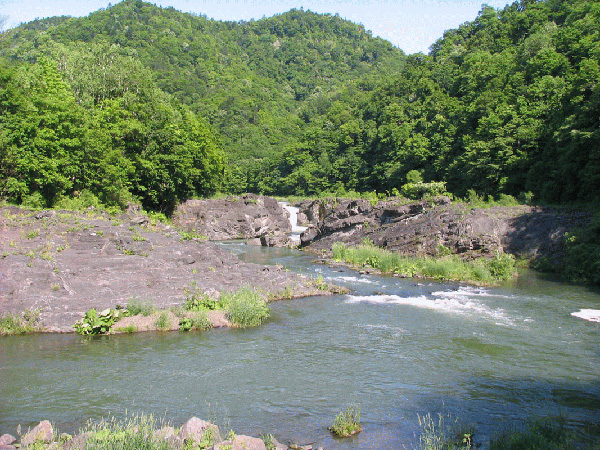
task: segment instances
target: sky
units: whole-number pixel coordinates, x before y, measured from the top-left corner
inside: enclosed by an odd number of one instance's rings
[[[293,8],[309,10],[320,13],[338,14],[343,18],[363,25],[375,35],[388,40],[408,54],[420,52],[428,53],[430,45],[443,35],[444,31],[456,27],[465,22],[475,19],[483,3],[496,8],[502,8],[513,0],[315,0],[282,0],[278,1],[258,0],[146,0],[153,4],[165,7],[171,6],[180,11],[206,15],[210,18],[221,20],[242,20],[259,19],[288,11]],[[0,0],[0,29],[4,30],[38,18],[65,15],[76,17],[85,16],[98,9],[107,7],[111,2],[107,0]],[[113,5],[120,0],[112,0]]]

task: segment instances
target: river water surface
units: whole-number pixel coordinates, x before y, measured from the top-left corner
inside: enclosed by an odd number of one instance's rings
[[[478,288],[451,283],[438,283],[372,275],[359,275],[354,271],[315,264],[312,257],[299,251],[245,246],[241,243],[222,244],[245,260],[268,264],[282,264],[292,270],[351,288],[351,294],[282,301],[271,304],[272,316],[264,326],[248,330],[215,330],[203,333],[145,333],[88,339],[74,335],[35,335],[0,338],[0,433],[14,432],[18,423],[26,427],[48,418],[63,431],[73,432],[88,419],[147,413],[179,425],[194,415],[240,433],[258,436],[270,432],[281,439],[304,443],[315,442],[327,449],[413,449],[419,432],[417,416],[428,413],[450,415],[476,427],[479,441],[518,420],[547,415],[562,415],[573,426],[600,424],[600,324],[571,315],[583,309],[600,310],[600,295],[586,288],[547,281],[525,272],[517,281],[495,288]],[[337,413],[350,403],[360,403],[364,432],[348,440],[332,440],[326,428]]]

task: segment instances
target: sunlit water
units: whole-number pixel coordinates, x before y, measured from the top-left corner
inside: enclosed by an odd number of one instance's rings
[[[112,415],[151,413],[178,425],[194,415],[242,433],[256,436],[271,432],[284,441],[316,442],[327,449],[413,449],[419,432],[417,414],[448,414],[476,427],[480,441],[500,428],[522,419],[547,415],[561,415],[574,425],[600,423],[600,324],[571,314],[583,310],[600,310],[600,296],[589,289],[546,281],[527,273],[516,282],[496,289],[359,274],[312,263],[312,257],[296,251],[250,247],[239,243],[223,245],[245,260],[284,265],[292,270],[350,287],[351,294],[277,302],[271,305],[272,317],[263,327],[249,330],[219,330],[202,333],[145,333],[89,339],[72,335],[38,335],[0,338],[0,433],[14,432],[18,423],[27,426],[48,418],[65,431],[73,431],[88,419]],[[350,403],[360,403],[364,432],[349,440],[333,440],[326,429],[335,414]]]

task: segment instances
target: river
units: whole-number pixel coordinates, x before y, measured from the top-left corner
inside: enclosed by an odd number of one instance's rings
[[[146,413],[178,425],[194,415],[240,433],[258,436],[270,432],[283,441],[315,442],[327,449],[389,449],[414,448],[419,431],[417,415],[440,413],[475,426],[479,443],[501,428],[527,418],[561,414],[574,427],[600,423],[600,324],[571,315],[583,309],[600,310],[600,295],[588,288],[557,283],[526,272],[515,281],[496,288],[477,288],[464,285],[358,274],[354,271],[315,264],[311,256],[295,250],[254,247],[228,242],[222,245],[244,260],[283,265],[289,269],[349,287],[351,294],[298,299],[271,303],[272,316],[265,325],[255,329],[180,333],[147,333],[90,338],[73,335],[43,334],[0,338],[0,432],[14,432],[18,423],[26,427],[48,418],[63,431],[74,432],[88,419]],[[347,440],[334,440],[326,430],[336,413],[352,402],[360,404],[364,432]]]

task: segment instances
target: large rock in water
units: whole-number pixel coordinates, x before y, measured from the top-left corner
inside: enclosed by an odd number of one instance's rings
[[[270,236],[284,241],[283,237],[292,230],[288,214],[280,204],[273,198],[249,194],[239,197],[230,197],[223,199],[189,200],[178,207],[173,216],[173,221],[175,225],[188,231],[205,236],[210,240],[249,239]]]

